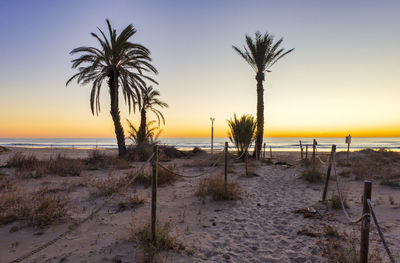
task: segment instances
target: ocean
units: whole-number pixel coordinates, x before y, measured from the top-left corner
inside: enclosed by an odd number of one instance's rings
[[[115,138],[0,138],[0,145],[7,147],[48,148],[66,148],[89,149],[112,149],[117,148],[117,143]],[[400,137],[376,137],[372,138],[358,137],[352,137],[351,150],[358,150],[366,148],[379,149],[383,148],[398,151],[400,150]],[[205,150],[210,150],[211,144],[210,138],[159,138],[159,143],[163,145],[170,145],[182,150],[189,150],[197,146]],[[303,145],[312,145],[313,138],[277,138],[263,138],[266,145],[274,150],[287,151],[299,151],[299,140],[301,140]],[[347,149],[347,145],[344,138],[314,138],[318,141],[317,149],[320,151],[330,151],[331,145],[336,144],[338,150],[342,150]],[[214,149],[219,150],[223,149],[225,141],[229,142],[230,147],[234,147],[228,138],[214,138]],[[133,143],[127,139],[125,143],[130,144]]]

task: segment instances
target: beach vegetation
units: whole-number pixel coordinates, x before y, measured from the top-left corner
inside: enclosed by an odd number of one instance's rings
[[[144,86],[141,92],[140,96],[137,97],[140,113],[140,124],[138,128],[135,128],[133,124],[128,120],[127,121],[130,128],[129,133],[131,138],[136,144],[147,143],[153,143],[160,133],[161,132],[160,128],[161,122],[165,125],[165,118],[159,108],[168,108],[168,104],[164,102],[159,99],[160,93],[158,90],[154,90],[152,86]],[[156,123],[155,121],[147,121],[147,112],[152,112],[157,118],[157,126],[154,126]]]
[[[235,46],[232,46],[235,51],[249,64],[256,74],[257,88],[257,133],[254,153],[256,158],[260,159],[261,155],[260,155],[263,143],[264,127],[264,91],[263,82],[265,79],[265,72],[271,72],[271,67],[282,58],[294,50],[294,49],[286,50],[280,47],[283,41],[282,38],[275,42],[274,41],[274,37],[270,34],[266,32],[263,36],[258,30],[255,34],[254,39],[247,35],[245,36],[246,40],[246,46],[244,46],[242,50]]]
[[[303,179],[311,183],[318,183],[322,181],[322,174],[318,169],[312,170],[314,169],[307,169],[303,171],[302,176]]]
[[[107,154],[103,151],[99,150],[92,150],[89,154],[89,155],[84,161],[86,168],[90,170],[107,169],[113,168],[118,169],[128,169],[130,166],[129,161],[124,157],[120,157],[112,155]]]
[[[0,224],[7,224],[19,220],[24,222],[31,226],[43,227],[59,221],[67,216],[67,202],[65,198],[58,194],[50,193],[44,189],[40,189],[33,192],[27,192],[19,190],[14,190],[0,193]]]
[[[228,136],[230,140],[236,147],[238,156],[243,159],[244,155],[248,154],[248,149],[254,141],[256,133],[256,126],[257,124],[253,116],[245,114],[238,118],[235,113],[232,119],[227,120],[229,128],[228,132]]]
[[[125,27],[118,35],[116,29],[112,28],[110,21],[107,18],[108,36],[99,28],[100,35],[93,33],[90,34],[99,42],[100,47],[88,47],[84,46],[73,49],[70,53],[72,55],[78,54],[81,56],[72,60],[72,68],[78,69],[78,73],[74,74],[66,83],[67,86],[71,81],[75,80],[80,84],[85,84],[92,83],[92,88],[90,98],[90,104],[92,113],[97,115],[100,111],[100,88],[106,79],[110,96],[111,114],[115,129],[115,134],[117,139],[119,155],[125,155],[126,149],[124,131],[120,121],[119,100],[119,89],[121,91],[130,111],[135,109],[140,92],[146,85],[145,80],[155,83],[157,83],[154,79],[143,73],[147,72],[158,73],[156,68],[151,64],[150,51],[142,45],[130,41],[137,31],[131,24]]]
[[[239,184],[235,182],[228,181],[225,188],[224,174],[219,174],[212,176],[204,177],[199,180],[199,183],[197,188],[196,195],[205,200],[206,196],[211,196],[212,200],[216,201],[221,200],[237,200],[241,198],[241,190]]]
[[[100,196],[110,196],[115,193],[117,193],[120,189],[122,187],[126,184],[128,176],[118,176],[114,175],[112,171],[110,171],[105,179],[92,179],[92,184],[95,188],[95,191],[92,192],[92,195],[99,197]]]
[[[9,150],[11,149],[5,148],[7,147],[0,146],[0,153],[3,153],[11,151]]]
[[[137,241],[143,248],[150,258],[152,258],[159,252],[165,250],[184,250],[185,246],[177,240],[177,236],[174,236],[170,234],[172,231],[172,227],[171,222],[167,222],[163,224],[157,222],[156,227],[155,240],[156,241],[152,242],[152,237],[151,228],[150,224],[146,224],[141,228],[136,228],[135,224],[131,223],[130,231],[129,240],[133,241]]]

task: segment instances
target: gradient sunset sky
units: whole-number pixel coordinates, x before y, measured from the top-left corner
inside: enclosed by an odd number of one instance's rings
[[[400,136],[400,1],[104,1],[0,1],[0,48],[1,52],[0,77],[0,137],[114,137],[114,130],[109,110],[109,95],[106,88],[102,89],[100,116],[93,116],[90,111],[89,98],[91,86],[65,85],[66,80],[75,72],[71,67],[69,52],[75,47],[97,45],[90,33],[106,27],[105,18],[109,19],[114,27],[119,30],[131,23],[139,30],[131,41],[143,44],[152,51],[153,64],[160,72],[156,78],[160,84],[156,87],[161,93],[161,97],[171,108],[164,110],[166,121],[161,137],[208,137],[210,132],[210,116],[215,117],[215,136],[226,137],[227,121],[233,114],[256,114],[256,87],[255,74],[242,58],[233,51],[232,45],[243,47],[245,33],[253,35],[256,30],[272,33],[277,38],[284,37],[284,48],[296,48],[293,52],[273,66],[272,71],[265,76],[265,136],[344,136],[350,133],[354,136]],[[125,117],[137,123],[138,113],[129,115],[121,99],[121,118],[125,127]]]

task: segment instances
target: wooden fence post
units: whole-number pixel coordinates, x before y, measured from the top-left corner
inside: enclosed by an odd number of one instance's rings
[[[301,140],[298,142],[300,142],[300,146],[301,156],[301,160],[303,163],[303,148]]]
[[[264,149],[263,158],[265,161],[266,157],[266,153],[265,149],[266,147],[266,143],[264,143],[263,147]]]
[[[306,151],[305,158],[308,159],[308,144],[306,144]]]
[[[325,202],[326,196],[327,191],[330,177],[331,169],[334,158],[334,156],[336,149],[336,145],[333,144],[331,149],[331,153],[330,155],[328,168],[326,178],[323,194],[322,198],[322,202]]]
[[[225,158],[224,175],[224,180],[225,180],[224,182],[225,192],[227,192],[227,177],[228,161],[228,142],[225,142]]]
[[[272,161],[272,146],[270,146],[270,158]]]
[[[153,149],[154,155],[152,165],[152,188],[151,219],[151,240],[154,245],[156,241],[156,228],[157,214],[156,216],[157,208],[157,193],[158,173],[158,145],[154,145]]]
[[[315,157],[316,153],[315,155],[316,147],[316,141],[314,138],[313,142],[313,146],[312,161],[312,168],[314,172],[315,170],[315,159],[316,155]]]
[[[368,204],[367,199],[371,199],[372,186],[372,182],[367,180],[364,181],[363,202],[362,218],[361,225],[361,233],[360,254],[360,263],[367,263],[368,261],[368,255],[369,239],[370,217],[370,210]],[[365,214],[369,214],[366,217]]]

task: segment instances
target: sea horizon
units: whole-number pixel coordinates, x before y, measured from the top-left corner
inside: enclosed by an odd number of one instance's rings
[[[116,138],[102,138],[0,138],[0,146],[9,147],[36,148],[63,148],[86,149],[118,149]],[[264,141],[267,148],[271,147],[271,149],[281,151],[295,151],[299,150],[299,142],[302,141],[303,146],[307,145],[312,145],[313,139],[316,139],[318,143],[317,148],[320,151],[329,151],[332,144],[336,145],[338,150],[344,150],[348,148],[344,137],[265,137]],[[400,137],[352,137],[352,142],[350,146],[350,151],[359,150],[367,148],[376,149],[384,149],[400,151]],[[206,150],[211,150],[211,138],[188,137],[176,138],[165,138],[157,138],[160,145],[173,146],[181,150],[190,150],[196,147]],[[213,147],[216,150],[222,150],[226,141],[229,143],[230,149],[235,149],[229,138],[214,138]],[[134,143],[128,138],[126,140],[127,145]]]

